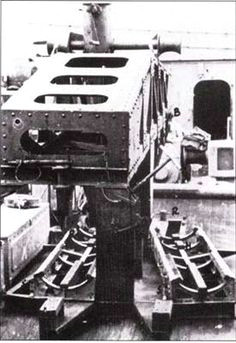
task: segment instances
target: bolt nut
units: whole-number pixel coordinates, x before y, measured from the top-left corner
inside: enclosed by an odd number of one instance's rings
[[[48,117],[48,113],[45,113],[44,116],[47,117]]]
[[[32,115],[32,113],[28,113],[28,116],[31,117]]]
[[[6,122],[2,122],[2,126],[6,126]]]
[[[3,149],[6,150],[7,150],[7,146],[3,146]]]
[[[10,114],[13,116],[15,116],[15,113],[13,112]]]
[[[7,136],[4,132],[3,137],[4,138],[8,137]]]

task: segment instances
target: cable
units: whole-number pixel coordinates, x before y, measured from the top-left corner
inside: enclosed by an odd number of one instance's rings
[[[101,188],[103,195],[107,201],[111,202],[112,203],[120,203],[121,201],[122,200],[113,199],[109,198],[105,193],[104,188]]]
[[[18,177],[18,173],[21,166],[23,166],[23,160],[20,160],[20,161],[16,168],[15,173],[15,177],[16,181],[21,183],[22,182],[33,183],[39,180],[42,174],[41,168],[38,165],[37,168],[38,172],[38,176],[35,178],[31,180],[23,180]]]

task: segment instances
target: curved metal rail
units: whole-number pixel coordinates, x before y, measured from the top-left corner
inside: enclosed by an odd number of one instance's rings
[[[179,249],[173,244],[170,245],[165,243],[162,239],[161,241],[162,245],[168,249],[172,251],[179,251]],[[198,247],[200,243],[198,240],[196,243],[190,244],[186,246],[186,249],[189,251],[194,249]]]
[[[60,286],[48,280],[47,278],[43,277],[41,279],[45,285],[49,288],[57,290],[62,290]],[[88,283],[89,279],[90,278],[88,278],[83,281],[79,283],[68,287],[67,290],[75,290],[83,286]]]
[[[223,282],[216,286],[206,290],[206,293],[209,295],[214,293],[218,293],[219,291],[223,289],[226,284],[224,280]],[[179,283],[179,285],[183,290],[192,295],[198,294],[199,292],[199,290],[195,288],[190,287],[182,283]]]
[[[80,241],[76,240],[73,236],[71,239],[72,242],[78,246],[86,248],[88,243],[85,242],[87,241]]]
[[[173,242],[174,241],[177,239],[181,241],[185,241],[193,237],[194,237],[194,234],[195,236],[198,230],[198,228],[194,228],[190,233],[186,235],[181,237],[181,236],[176,237],[170,236],[162,236],[161,239]]]

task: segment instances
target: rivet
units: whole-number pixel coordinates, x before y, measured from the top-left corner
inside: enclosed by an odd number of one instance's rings
[[[6,126],[6,122],[2,122],[2,126]]]
[[[98,114],[96,114],[95,117],[98,118],[101,116]]]
[[[126,128],[126,125],[124,124],[121,126],[124,128]]]
[[[79,114],[79,118],[82,118],[82,114],[80,112]]]
[[[122,140],[125,141],[125,137],[123,135]]]
[[[15,113],[13,112],[10,114],[13,116],[15,116]]]
[[[112,118],[115,119],[116,117],[115,113],[114,115],[113,113]]]
[[[65,118],[65,114],[63,113],[60,115],[64,118]]]
[[[44,117],[48,117],[48,113],[43,114],[46,116]]]
[[[5,158],[2,159],[4,160],[2,161],[7,162],[7,159]]]
[[[8,136],[5,134],[3,134],[3,138],[6,138]]]
[[[6,150],[8,148],[5,146],[3,146],[3,149]]]
[[[31,117],[33,115],[30,113],[28,113],[28,116]]]
[[[5,176],[6,174],[6,172],[3,172],[2,175]]]

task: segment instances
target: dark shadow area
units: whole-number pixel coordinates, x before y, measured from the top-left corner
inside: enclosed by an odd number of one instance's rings
[[[69,75],[62,75],[56,77],[52,79],[51,83],[61,85],[59,84],[84,85],[102,85],[113,84],[117,82],[118,78],[113,76],[92,76],[94,75],[89,76],[83,75],[79,76]]]
[[[201,81],[195,86],[194,91],[194,125],[198,126],[210,134],[212,140],[221,139],[225,139],[227,135],[227,118],[230,114],[230,89],[229,85],[225,82],[220,80],[208,80],[206,81]]]
[[[84,68],[103,68],[101,67],[110,68],[120,68],[125,66],[128,60],[127,58],[113,57],[81,57],[77,58],[74,58],[67,62],[65,66],[67,67]]]

